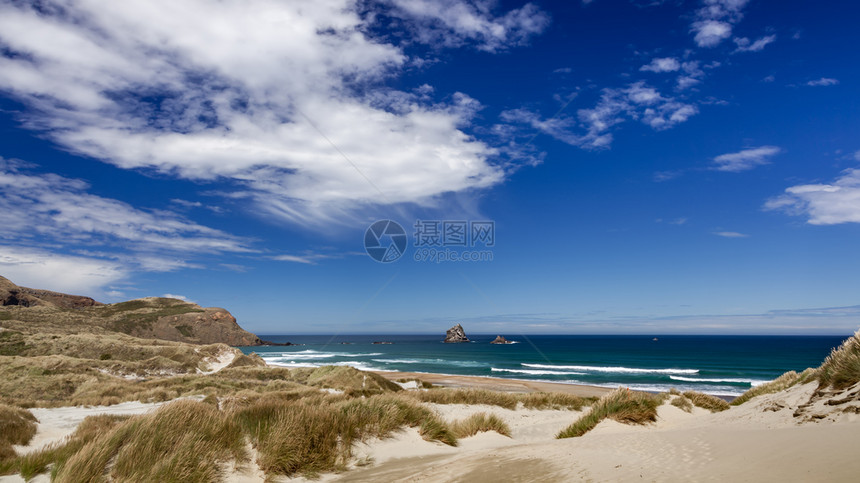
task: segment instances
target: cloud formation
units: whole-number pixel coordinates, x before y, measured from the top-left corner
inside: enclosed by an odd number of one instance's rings
[[[533,36],[541,33],[550,23],[550,17],[531,2],[497,17],[492,11],[495,2],[488,0],[388,0],[384,2],[393,7],[387,14],[406,20],[411,26],[413,40],[431,45],[449,47],[459,47],[473,42],[478,49],[493,52],[524,44]]]
[[[576,119],[560,116],[545,120],[538,114],[526,109],[509,110],[502,113],[501,117],[504,121],[523,124],[566,143],[588,149],[600,149],[610,147],[613,137],[610,128],[629,119],[638,120],[658,131],[668,129],[686,121],[698,112],[698,108],[694,105],[683,102],[671,97],[665,97],[656,89],[648,85],[643,81],[638,81],[625,87],[604,89],[598,102],[593,108],[579,109]]]
[[[792,215],[807,217],[807,223],[814,225],[830,225],[846,223],[860,223],[860,169],[847,169],[831,183],[796,185],[786,189],[783,195],[768,200],[764,207],[768,210],[780,210]]]
[[[657,73],[678,71],[681,67],[680,63],[677,59],[670,57],[664,58],[655,58],[648,64],[642,66],[639,70],[642,71],[648,71]]]
[[[738,152],[724,154],[714,158],[715,169],[719,171],[736,172],[740,172],[750,170],[761,165],[769,164],[772,157],[781,152],[781,148],[774,146],[763,146],[755,148],[745,149]]]
[[[60,1],[0,5],[0,47],[7,53],[0,58],[0,88],[31,107],[25,125],[42,131],[69,150],[129,169],[148,169],[195,181],[227,181],[236,189],[229,195],[254,202],[257,210],[291,221],[318,224],[345,218],[359,208],[377,204],[417,203],[429,205],[442,194],[491,187],[505,179],[504,169],[491,161],[499,151],[464,132],[481,104],[467,96],[456,93],[443,103],[429,101],[425,91],[408,92],[382,88],[385,80],[397,75],[412,60],[401,47],[369,36],[374,15],[360,10],[355,0],[320,0],[312,2],[280,2],[272,0],[174,1],[163,0],[110,2],[83,0],[71,7]],[[412,27],[414,38],[429,42],[441,32],[458,45],[470,42],[480,49],[492,51],[520,44],[544,28],[549,18],[533,4],[496,16],[485,1],[405,2],[391,0],[388,10]]]
[[[737,46],[735,52],[758,52],[764,49],[768,45],[776,40],[776,35],[768,35],[751,42],[747,37],[735,38],[734,41]]]
[[[838,85],[839,83],[838,79],[830,78],[823,77],[816,80],[807,81],[806,85],[811,86],[829,86]]]
[[[691,26],[691,32],[695,34],[693,38],[699,47],[709,48],[717,46],[724,40],[731,37],[733,25],[742,19],[742,10],[749,0],[703,0],[702,5],[695,13],[695,19]]]

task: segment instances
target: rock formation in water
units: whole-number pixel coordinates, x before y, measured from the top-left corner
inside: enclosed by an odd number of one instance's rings
[[[510,344],[513,343],[507,340],[507,339],[500,335],[496,335],[498,336],[492,341],[491,340],[491,344]]]
[[[447,330],[446,337],[444,341],[446,343],[452,343],[471,342],[466,336],[463,328],[459,323],[453,327]]]

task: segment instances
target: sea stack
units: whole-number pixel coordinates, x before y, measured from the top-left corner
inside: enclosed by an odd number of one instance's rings
[[[444,341],[446,343],[454,343],[471,342],[466,336],[463,328],[459,323],[453,327],[447,330],[446,337]]]
[[[500,335],[496,335],[498,336],[492,341],[491,340],[491,344],[510,344],[513,343],[507,340],[507,339]]]

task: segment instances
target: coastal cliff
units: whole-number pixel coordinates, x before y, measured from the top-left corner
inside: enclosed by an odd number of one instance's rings
[[[21,287],[0,275],[0,320],[10,321],[6,325],[14,325],[15,321],[23,322],[31,328],[41,327],[67,333],[108,331],[122,333],[136,337],[199,344],[221,343],[233,346],[254,346],[266,344],[259,337],[241,328],[233,315],[223,308],[207,308],[177,299],[152,297],[111,304],[103,304],[89,297],[65,294],[51,291]]]

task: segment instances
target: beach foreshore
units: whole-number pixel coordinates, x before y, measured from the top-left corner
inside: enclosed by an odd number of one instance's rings
[[[612,391],[610,388],[595,386],[537,381],[479,376],[452,375],[432,373],[380,371],[371,371],[393,381],[404,379],[418,379],[432,384],[436,386],[456,388],[471,388],[505,392],[553,392],[569,394],[584,397],[599,397]]]

